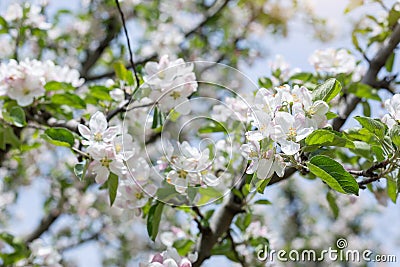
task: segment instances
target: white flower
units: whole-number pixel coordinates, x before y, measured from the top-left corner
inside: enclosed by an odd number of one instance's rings
[[[117,176],[121,176],[125,175],[127,170],[125,165],[121,159],[116,157],[112,147],[100,146],[92,146],[88,148],[89,154],[93,157],[94,161],[90,165],[90,170],[96,174],[95,180],[99,184],[103,184],[108,178],[111,172],[117,175]]]
[[[33,100],[38,97],[43,96],[45,92],[44,86],[45,80],[43,76],[44,75],[44,71],[39,61],[26,59],[26,60],[19,63],[15,60],[11,60],[6,64],[2,63],[0,66],[0,95],[8,94],[8,97],[17,101],[18,105],[25,106],[32,104]]]
[[[106,145],[107,142],[111,142],[117,134],[119,128],[116,126],[108,128],[108,123],[104,114],[98,111],[90,118],[89,124],[89,128],[82,124],[78,124],[78,129],[81,135],[86,139],[81,142],[85,145],[93,146],[94,145]]]
[[[176,249],[171,247],[172,248],[169,248],[165,251],[160,254],[157,254],[152,257],[148,263],[140,263],[139,266],[142,267],[191,267],[192,265],[191,261],[187,258],[183,258],[177,253]]]
[[[396,124],[400,122],[400,94],[395,94],[391,99],[387,99],[384,104],[385,108],[389,113],[390,114],[385,114],[382,120],[385,124],[387,124],[389,128],[391,128]]]
[[[124,100],[125,98],[125,94],[123,90],[119,88],[117,88],[110,91],[110,95],[113,100],[117,102],[120,102]]]
[[[295,95],[296,98],[301,100],[294,103],[292,108],[293,108],[295,114],[298,113],[302,114],[306,120],[306,126],[314,128],[321,128],[326,126],[327,122],[326,113],[328,112],[329,108],[328,104],[324,101],[318,100],[314,102],[312,100],[312,96],[310,92],[307,88],[295,86],[292,92],[292,95]]]
[[[157,189],[155,185],[147,183],[142,185],[135,181],[127,180],[123,180],[119,182],[115,204],[115,206],[124,209],[129,209],[140,208],[144,206],[147,202],[149,198],[149,196],[153,196],[156,192]]]
[[[20,4],[16,3],[10,5],[9,6],[3,17],[8,22],[10,22],[21,19],[23,16],[23,9]]]
[[[293,155],[300,150],[300,146],[299,142],[305,138],[312,133],[313,129],[309,127],[305,127],[305,118],[299,114],[296,115],[296,117],[286,112],[277,112],[277,113],[274,119],[274,123],[275,125],[272,133],[271,134],[271,138],[275,141],[279,143],[283,152],[288,155]]]
[[[219,179],[211,172],[211,163],[209,159],[209,149],[207,148],[201,151],[195,148],[190,146],[188,142],[185,141],[181,144],[178,143],[179,155],[171,154],[170,151],[167,155],[171,163],[173,169],[167,175],[166,181],[175,186],[176,191],[184,195],[188,186],[196,186],[200,185],[215,186],[219,184]]]
[[[197,84],[195,75],[193,71],[193,64],[189,63],[186,63],[181,59],[171,62],[167,56],[162,56],[159,63],[151,62],[146,63],[145,68],[147,75],[143,78],[152,91],[149,94],[149,98],[159,103],[159,105],[162,111],[167,112],[173,108],[178,107],[181,103],[185,102],[190,95],[197,90],[198,84]],[[181,108],[180,112],[184,112],[187,110],[187,106]]]
[[[275,154],[273,150],[270,150],[263,152],[260,151],[260,146],[258,142],[251,142],[243,145],[241,147],[242,154],[246,159],[251,160],[250,164],[246,171],[247,174],[252,174],[256,171],[258,179],[266,179],[272,176],[274,172],[279,176],[282,177],[284,173],[285,167],[286,169],[286,164],[281,156],[277,154]]]
[[[32,60],[26,59],[18,63],[16,60],[11,60],[7,63],[1,63],[0,68],[0,95],[5,95],[17,101],[18,105],[23,106],[27,106],[33,103],[34,99],[43,96],[45,93],[44,85],[50,81],[54,81],[70,83],[74,86],[79,86],[83,84],[84,80],[79,78],[79,73],[77,70],[66,67],[56,66],[52,61],[41,62],[37,60]]]
[[[331,48],[323,50],[316,50],[313,55],[309,58],[310,65],[311,63],[317,71],[326,72],[334,75],[342,73],[348,74],[354,71],[356,66],[356,60],[354,56],[349,53],[346,49],[337,49],[339,50]]]
[[[48,245],[46,245],[42,239],[35,239],[29,246],[30,249],[32,253],[30,257],[34,258],[33,259],[33,263],[43,266],[52,266],[57,267],[62,265],[59,263],[61,260],[61,255],[52,247]]]
[[[61,82],[70,83],[72,86],[77,87],[81,86],[84,83],[85,79],[81,78],[78,70],[69,68],[68,66],[61,66],[55,65],[55,63],[49,60],[45,62],[44,61],[45,76],[46,82],[53,81]]]

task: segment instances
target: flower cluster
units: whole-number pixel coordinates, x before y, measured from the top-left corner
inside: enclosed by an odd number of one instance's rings
[[[46,22],[46,17],[42,14],[40,6],[27,4],[23,6],[17,3],[12,3],[14,4],[9,5],[7,10],[4,15],[4,19],[9,23],[17,22],[24,19],[24,10],[26,13],[26,18],[24,21],[24,25],[43,30],[48,30],[51,26],[51,24]]]
[[[109,127],[105,115],[98,111],[91,118],[89,122],[89,127],[82,124],[78,125],[78,129],[80,133],[85,140],[82,140],[82,144],[87,146],[86,150],[93,160],[89,166],[89,171],[95,174],[95,179],[98,184],[102,184],[107,181],[111,172],[119,177],[119,185],[115,202],[115,206],[124,209],[131,209],[140,208],[144,206],[148,200],[148,196],[153,196],[156,192],[157,188],[152,182],[150,178],[151,174],[151,168],[144,158],[140,157],[138,151],[139,149],[137,144],[133,142],[132,136],[127,133],[121,133],[118,126]]]
[[[182,58],[174,61],[169,60],[168,56],[163,56],[159,63],[153,62],[148,62],[145,66],[146,75],[144,78],[146,85],[150,87],[151,90],[149,94],[149,98],[158,103],[161,110],[166,112],[174,108],[179,112],[185,115],[187,111],[186,106],[184,109],[180,104],[184,103],[191,94],[196,91],[198,86],[193,68],[194,67],[192,63],[185,63]]]
[[[78,129],[80,133],[86,140],[82,140],[82,144],[87,145],[87,150],[89,154],[94,160],[90,165],[90,169],[96,174],[96,182],[100,184],[104,183],[108,178],[111,172],[119,176],[124,175],[127,171],[126,167],[123,161],[125,158],[133,155],[133,151],[124,151],[122,145],[123,141],[121,136],[116,136],[119,132],[119,127],[116,126],[108,127],[108,123],[104,114],[100,112],[96,112],[91,118],[89,122],[89,128],[82,124],[78,125]]]
[[[45,93],[44,85],[49,81],[53,81],[70,83],[74,86],[79,86],[83,84],[84,80],[80,78],[79,73],[76,69],[71,69],[65,66],[63,67],[55,65],[52,61],[47,61],[43,62],[36,60],[25,59],[24,61],[18,62],[14,60],[11,60],[7,63],[0,63],[0,96],[8,95],[6,96],[17,101],[18,105],[23,106],[27,106],[33,103],[34,99],[43,96]]]
[[[299,152],[300,148],[300,142],[304,139],[316,129],[327,126],[327,121],[326,114],[329,108],[328,104],[322,100],[313,101],[310,91],[304,87],[284,85],[271,90],[262,88],[256,93],[252,114],[252,123],[256,130],[247,132],[246,136],[249,142],[241,147],[242,153],[251,163],[246,172],[250,174],[256,171],[258,178],[263,179],[270,177],[275,172],[281,177],[287,164],[282,156],[276,152],[278,144],[282,153],[287,156],[292,156]],[[262,140],[262,146],[259,145]]]
[[[198,149],[191,146],[187,141],[178,144],[177,152],[169,142],[166,147],[166,158],[170,164],[171,170],[167,173],[166,180],[168,183],[174,185],[176,191],[182,194],[186,194],[186,191],[189,186],[216,186],[219,182],[217,177],[213,173],[211,169],[212,165],[210,159],[210,152],[208,148],[201,151]]]
[[[57,267],[62,265],[59,262],[61,261],[61,256],[52,246],[46,245],[42,239],[35,239],[29,246],[32,252],[31,257],[32,258],[34,263],[43,266],[52,266]]]
[[[384,103],[385,108],[389,113],[384,115],[382,119],[383,122],[391,129],[392,127],[400,122],[400,94],[395,94],[391,99],[387,99]]]
[[[183,258],[177,253],[176,249],[172,248],[167,248],[169,249],[161,253],[159,253],[153,256],[150,260],[150,262],[144,263],[140,263],[139,267],[167,267],[165,266],[172,267],[191,267],[192,265],[191,261],[187,258]]]
[[[331,48],[323,50],[317,50],[310,56],[309,61],[314,67],[316,71],[321,72],[325,72],[330,74],[335,75],[343,73],[345,74],[349,74],[355,70],[356,66],[356,60],[354,56],[349,53],[346,49],[337,49],[339,50]]]

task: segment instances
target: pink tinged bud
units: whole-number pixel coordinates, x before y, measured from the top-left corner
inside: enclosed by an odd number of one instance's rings
[[[151,260],[152,264],[154,262],[163,263],[163,257],[162,255],[158,253],[159,254],[155,254],[153,257],[152,262]]]
[[[181,260],[179,267],[192,267],[192,265],[190,261],[189,260],[184,258],[184,259]]]

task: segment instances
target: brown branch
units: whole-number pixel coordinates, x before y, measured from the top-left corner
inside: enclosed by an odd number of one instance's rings
[[[246,264],[245,257],[240,255],[236,247],[237,244],[234,241],[231,232],[231,228],[227,233],[227,238],[230,240],[231,244],[231,248],[235,255],[235,256],[240,263],[242,267],[247,267],[248,265]]]
[[[198,258],[196,262],[194,262],[193,267],[199,267],[207,259],[211,256],[211,251],[214,246],[218,241],[230,228],[230,226],[235,216],[243,211],[243,207],[245,203],[245,199],[241,199],[231,191],[228,197],[221,207],[217,210],[215,212],[210,221],[210,231],[201,233],[198,243],[197,248]],[[288,168],[285,173],[284,177],[279,177],[275,174],[271,179],[268,186],[272,185],[287,179],[298,170],[292,168]],[[243,175],[239,184],[234,187],[240,191],[245,184],[245,179],[244,175]]]
[[[95,50],[86,52],[88,53],[88,54],[83,65],[82,66],[81,73],[81,77],[85,78],[86,79],[87,78],[90,71],[95,64],[102,55],[105,50],[110,44],[112,40],[116,37],[120,29],[120,25],[115,17],[111,17],[108,22],[107,25],[106,31],[106,35]]]
[[[43,218],[36,229],[30,234],[25,238],[25,243],[30,243],[41,236],[43,233],[47,231],[50,227],[59,217],[62,213],[62,208],[64,204],[64,201],[63,196],[59,201],[56,208],[53,209],[49,212],[47,216]]]
[[[215,1],[215,4],[211,7],[209,9],[207,13],[208,13],[203,20],[192,29],[185,33],[184,35],[186,38],[198,31],[198,30],[204,26],[212,19],[220,13],[227,5],[230,0],[224,0],[224,2],[218,6],[216,6],[219,1]],[[102,74],[86,77],[86,80],[89,81],[97,80],[106,78],[111,77],[115,75],[115,71],[110,71]],[[136,65],[142,65],[151,60],[153,60],[157,59],[158,55],[159,54],[155,53],[147,57],[140,60],[136,62]],[[128,64],[126,67],[128,70],[130,67]]]
[[[387,41],[370,61],[369,68],[364,76],[360,82],[370,86],[375,86],[377,83],[377,76],[379,72],[385,64],[387,60],[396,48],[400,41],[400,24],[396,24],[392,34]],[[335,118],[333,122],[333,130],[339,131],[349,116],[354,110],[357,106],[360,103],[361,99],[354,95],[348,95],[347,98],[343,99],[340,108],[339,113],[339,117]]]

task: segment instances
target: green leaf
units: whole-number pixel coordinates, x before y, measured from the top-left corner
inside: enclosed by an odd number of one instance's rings
[[[266,199],[260,199],[256,201],[255,200],[254,204],[267,205],[269,205],[273,203]]]
[[[147,221],[147,229],[149,237],[150,237],[154,242],[156,238],[158,233],[159,227],[160,222],[164,205],[164,203],[158,201],[152,206],[151,206],[148,214]]]
[[[397,183],[396,181],[389,177],[387,179],[387,193],[389,197],[392,201],[394,203],[396,203],[398,194]]]
[[[338,114],[331,111],[328,111],[326,114],[326,116],[328,120],[333,119],[339,116],[338,115]]]
[[[13,106],[8,110],[9,111],[3,112],[3,116],[4,120],[18,127],[22,127],[26,125],[26,119],[24,110],[21,107],[17,106]]]
[[[361,83],[354,83],[349,86],[348,92],[353,94],[360,98],[367,99],[375,100],[377,101],[381,101],[381,99],[379,95],[378,94],[378,90],[368,85]]]
[[[118,176],[112,172],[111,171],[107,181],[108,189],[109,194],[110,206],[112,206],[115,200],[117,194],[118,184]]]
[[[336,202],[336,198],[334,194],[332,192],[328,191],[326,197],[326,198],[331,209],[333,213],[335,219],[338,218],[339,212],[339,208]]]
[[[258,83],[260,87],[262,87],[267,88],[265,89],[271,88],[273,87],[273,83],[272,83],[271,79],[270,79],[266,77],[261,77],[263,78],[259,78]]]
[[[209,133],[220,132],[227,132],[227,130],[222,123],[213,121],[213,122],[206,126],[200,128],[198,131],[201,134]]]
[[[394,145],[395,144],[399,149],[400,147],[400,125],[396,124],[390,129],[389,134],[390,137]]]
[[[333,189],[339,192],[344,193],[348,193],[358,195],[359,187],[354,177],[344,169],[342,165],[329,157],[321,155],[313,157],[307,164],[307,166],[313,174],[320,178],[325,182]]]
[[[2,30],[7,30],[8,28],[8,24],[6,20],[1,16],[0,17],[0,25]]]
[[[157,128],[158,124],[158,120],[159,118],[158,113],[158,109],[156,106],[154,109],[153,118],[152,125],[152,129],[153,129]]]
[[[0,124],[0,148],[1,150],[5,150],[7,144],[8,144],[15,148],[19,148],[21,144],[20,138],[16,136],[12,128],[10,127],[4,127],[4,126]]]
[[[365,142],[371,144],[378,144],[378,140],[375,135],[368,131],[368,130],[364,128],[358,129],[360,128],[352,128],[344,131],[346,136],[350,139],[353,140],[357,140]]]
[[[135,85],[135,80],[131,71],[127,70],[123,63],[121,61],[114,63],[114,68],[117,78],[126,82],[127,82],[128,85]]]
[[[48,81],[44,87],[46,91],[56,91],[60,90],[67,91],[73,91],[76,89],[71,84],[63,82],[51,81]]]
[[[335,79],[334,78],[330,78],[324,83],[318,86],[314,89],[312,93],[313,95],[313,100],[322,100],[328,103],[329,102],[337,95],[339,94],[342,88],[341,84]]]
[[[56,94],[51,97],[51,101],[55,104],[61,105],[65,105],[76,108],[81,109],[87,108],[86,107],[86,103],[78,96],[74,94],[69,93],[65,93],[63,94]]]
[[[392,53],[387,60],[385,64],[385,67],[388,72],[392,72],[393,68],[394,61],[395,57],[395,53]]]
[[[362,103],[363,111],[363,115],[367,117],[370,117],[371,115],[371,109],[370,105],[367,101],[363,101]]]
[[[71,131],[68,130],[64,128],[60,128],[56,127],[54,128],[50,128],[46,130],[44,135],[42,135],[43,138],[50,143],[51,143],[57,146],[61,146],[72,147],[74,144],[74,137]]]
[[[354,148],[354,143],[350,140],[346,138],[343,134],[332,130],[322,129],[320,129],[315,131],[308,136],[305,141],[307,145],[312,146],[312,145],[325,146],[334,146],[341,147]]]
[[[81,181],[85,178],[86,172],[89,165],[89,162],[87,161],[83,161],[78,163],[74,166],[74,172],[75,174],[79,179]]]
[[[191,252],[195,243],[192,240],[188,239],[178,239],[173,243],[173,247],[176,248],[177,252],[182,256],[186,256],[189,252]]]
[[[289,80],[300,80],[304,82],[310,81],[313,76],[313,74],[312,73],[304,72],[300,72],[302,73],[297,73],[292,76],[291,76]]]
[[[355,141],[353,142],[355,146],[353,149],[349,149],[355,154],[365,158],[369,160],[369,161],[373,161],[374,160],[373,155],[371,152],[371,145],[365,142],[361,141]]]
[[[90,92],[90,95],[100,100],[111,101],[112,101],[112,97],[110,96],[108,88],[104,86],[100,86],[96,85],[97,86],[92,86],[89,88]]]
[[[383,139],[385,135],[386,131],[386,126],[381,121],[367,117],[356,116],[355,119],[366,129],[380,139]]]
[[[269,182],[270,182],[271,178],[266,179],[257,181],[256,185],[257,191],[258,193],[263,194],[265,189]]]

